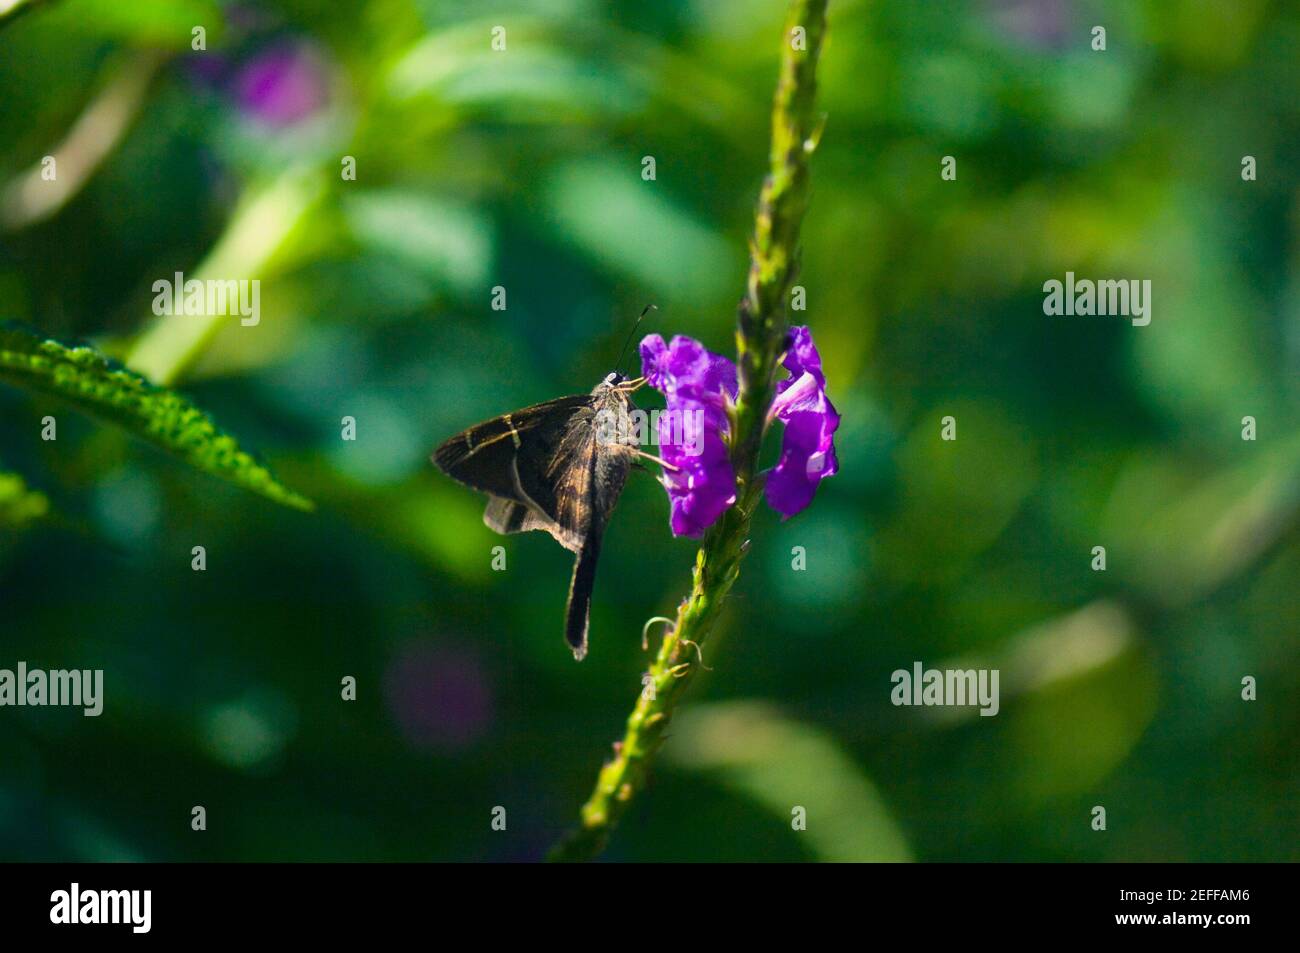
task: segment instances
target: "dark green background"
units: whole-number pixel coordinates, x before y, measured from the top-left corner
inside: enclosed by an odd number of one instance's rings
[[[0,315],[125,356],[150,321],[151,282],[198,266],[236,224],[248,196],[319,189],[316,199],[256,230],[273,254],[234,249],[263,287],[259,328],[226,327],[179,386],[320,509],[300,515],[220,483],[97,423],[0,385],[0,462],[50,498],[50,517],[0,534],[0,664],[105,669],[106,713],[0,708],[0,857],[11,859],[536,859],[572,820],[639,689],[641,624],[685,595],[694,546],[669,536],[665,495],[645,473],[629,484],[605,541],[587,662],[575,665],[560,636],[570,557],[541,533],[501,540],[480,524],[482,500],[433,471],[426,454],[453,431],[493,413],[592,386],[610,368],[633,317],[653,300],[647,331],[689,334],[728,352],[766,148],[783,8],[777,0],[278,3],[55,1],[0,27],[0,184],[38,163],[101,90],[148,47],[170,51],[124,141],[55,217],[0,236]],[[760,514],[745,567],[652,784],[611,845],[609,859],[1235,860],[1297,858],[1298,419],[1296,6],[1277,2],[833,2],[819,104],[829,118],[815,162],[801,281],[838,409],[840,471],[796,519]],[[204,54],[238,64],[285,40],[310,44],[329,78],[328,106],[289,130],[260,126],[197,74]],[[917,662],[1001,669],[1001,714],[890,706],[890,672]],[[1065,276],[1152,280],[1153,322],[1043,316],[1041,284]],[[208,24],[209,54],[189,52],[191,25]],[[38,439],[44,414],[59,416],[58,442]],[[191,546],[207,547],[208,572],[190,571]],[[192,805],[208,808],[208,831],[189,830]],[[943,415],[957,417],[958,441],[938,440]],[[342,676],[358,678],[358,701],[339,700]],[[357,417],[358,442],[340,441],[342,416]],[[958,158],[958,180],[940,181],[942,156]],[[488,48],[496,24],[507,27],[507,53]],[[1093,25],[1107,26],[1107,51],[1090,50]],[[792,806],[808,809],[808,831],[791,831]],[[496,544],[508,550],[508,572],[489,570]],[[1257,157],[1258,181],[1241,180],[1242,156]],[[340,180],[343,154],[357,158],[357,181]],[[507,311],[488,308],[494,285],[508,289]],[[1245,675],[1258,678],[1258,701],[1239,699]],[[1107,832],[1090,829],[1092,806],[1107,808]],[[1090,570],[1093,546],[1107,547],[1107,571]],[[507,831],[489,830],[495,805],[507,807]],[[1257,418],[1257,441],[1240,439],[1244,415]],[[791,571],[793,546],[806,547],[807,571]],[[644,155],[656,157],[657,180],[641,180]]]

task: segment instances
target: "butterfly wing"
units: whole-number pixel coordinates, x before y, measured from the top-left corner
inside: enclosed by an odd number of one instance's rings
[[[451,477],[492,497],[484,514],[484,522],[495,531],[506,534],[538,529],[547,531],[565,547],[576,553],[581,544],[581,529],[572,523],[560,523],[556,518],[556,494],[547,475],[566,439],[572,447],[572,435],[585,429],[581,423],[591,415],[592,396],[577,395],[544,402],[476,424],[443,443],[433,452],[432,461]],[[571,451],[566,449],[562,457],[569,460]]]
[[[503,535],[507,535],[539,529],[546,530],[550,521],[523,504],[495,496],[490,499],[484,514],[484,523],[493,530]]]
[[[591,600],[603,534],[610,515],[626,481],[633,458],[628,447],[602,440],[596,417],[601,410],[626,413],[628,402],[625,395],[613,391],[603,394],[591,407],[574,415],[567,430],[544,467],[537,468],[537,460],[520,459],[518,475],[523,488],[564,533],[569,534],[578,545],[569,547],[576,555],[566,608],[565,637],[578,660],[586,655]]]
[[[498,417],[471,427],[442,444],[433,454],[433,462],[448,475],[491,496],[483,520],[492,530],[507,534],[542,528],[576,555],[566,612],[565,637],[578,660],[586,654],[590,602],[605,524],[623,488],[632,461],[627,449],[600,443],[596,408],[626,411],[630,403],[624,393],[609,390],[598,399],[591,395],[561,398]]]
[[[513,497],[516,491],[511,475],[511,460],[527,445],[529,453],[536,452],[549,456],[548,449],[557,444],[567,430],[569,421],[574,414],[591,405],[592,398],[586,394],[549,401],[496,417],[470,427],[441,444],[432,455],[433,462],[451,477],[475,489],[508,499]]]

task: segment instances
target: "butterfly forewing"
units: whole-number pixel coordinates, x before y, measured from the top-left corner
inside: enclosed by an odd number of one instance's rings
[[[433,452],[432,461],[451,477],[477,490],[530,506],[532,501],[521,495],[514,462],[521,452],[526,456],[549,457],[567,429],[570,418],[584,409],[589,409],[592,399],[589,395],[578,395],[549,401],[496,417],[470,427],[446,441]]]

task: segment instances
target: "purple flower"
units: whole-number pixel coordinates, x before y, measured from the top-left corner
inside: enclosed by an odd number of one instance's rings
[[[1024,45],[1041,48],[1062,48],[1071,32],[1072,18],[1068,0],[984,0],[990,18],[1000,30],[1020,40]]]
[[[388,666],[383,683],[383,691],[387,705],[403,736],[413,747],[452,751],[470,747],[477,743],[490,728],[494,705],[489,680],[477,652],[464,646],[419,640],[408,643],[400,648]]]
[[[727,398],[735,399],[737,387],[737,375],[735,365],[724,356],[708,351],[700,342],[682,335],[675,336],[667,347],[660,335],[652,334],[643,339],[640,345],[644,373],[649,384],[669,398],[676,396],[706,405],[719,411],[725,416]]]
[[[269,126],[282,127],[292,125],[310,116],[323,106],[326,100],[326,68],[322,59],[311,47],[303,43],[289,42],[275,45],[259,53],[241,66],[233,82],[233,92],[242,112]]]
[[[708,351],[698,340],[678,335],[667,346],[658,334],[645,337],[640,345],[643,373],[650,385],[664,394],[669,412],[658,419],[660,454],[671,466],[662,476],[671,504],[670,524],[674,535],[699,536],[736,500],[736,480],[726,440],[730,427],[729,408],[737,393],[736,365],[723,356]],[[839,470],[833,438],[841,420],[828,398],[819,354],[807,326],[790,329],[782,362],[791,377],[780,382],[768,418],[782,420],[784,430],[780,460],[766,475],[765,495],[768,503],[786,519],[808,507],[821,480]]]
[[[665,395],[668,413],[661,415],[658,424],[659,454],[672,466],[664,471],[663,481],[670,500],[670,525],[674,535],[699,536],[736,500],[736,482],[725,438],[729,426],[728,407],[736,392],[736,368],[729,359],[706,350],[700,342],[678,334],[667,346],[658,334],[645,337],[640,345],[643,373],[650,385]]]
[[[779,463],[766,475],[765,495],[769,504],[786,518],[803,510],[811,501],[820,480],[837,473],[838,465],[833,438],[841,420],[828,398],[820,357],[808,327],[790,328],[783,365],[790,373],[789,379],[777,383],[777,395],[769,412],[769,418],[779,418],[785,426]]]
[[[206,51],[189,57],[185,62],[191,78],[195,83],[206,90],[218,88],[225,79],[230,69],[230,64],[227,58],[219,53]]]

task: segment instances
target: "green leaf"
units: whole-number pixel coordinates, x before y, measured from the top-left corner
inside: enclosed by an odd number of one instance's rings
[[[293,508],[314,510],[312,502],[280,484],[265,466],[239,447],[233,437],[219,429],[203,411],[177,392],[155,386],[141,376],[113,362],[89,346],[69,347],[10,324],[0,327],[0,380],[29,391],[59,398],[79,410],[115,424],[186,461],[190,465]]]
[[[629,166],[609,157],[579,159],[557,169],[544,192],[547,214],[577,246],[617,274],[630,276],[647,288],[675,288],[684,298],[713,299],[726,295],[741,257],[734,254],[719,234],[678,204],[664,197],[664,190],[647,186],[640,178],[640,165]]]
[[[347,195],[343,201],[344,214],[355,237],[369,250],[388,255],[466,295],[485,285],[492,267],[493,239],[488,222],[471,208],[434,195],[413,190],[388,189]]]
[[[220,6],[210,0],[133,0],[129,4],[116,0],[62,0],[56,4],[50,4],[43,23],[47,28],[67,33],[78,33],[172,49],[189,49],[192,37],[191,30],[198,25],[205,28],[208,47],[220,38],[225,23]]]
[[[29,489],[21,476],[12,473],[0,472],[0,527],[17,528],[28,522],[45,516],[48,511],[48,500],[43,494]]]
[[[768,808],[785,823],[791,823],[795,806],[805,808],[804,816],[817,819],[800,835],[813,858],[831,862],[905,862],[913,859],[911,848],[877,788],[835,738],[818,727],[792,719],[764,702],[742,700],[698,706],[674,716],[674,744],[665,748],[665,757],[678,767],[710,774],[723,784]]]

